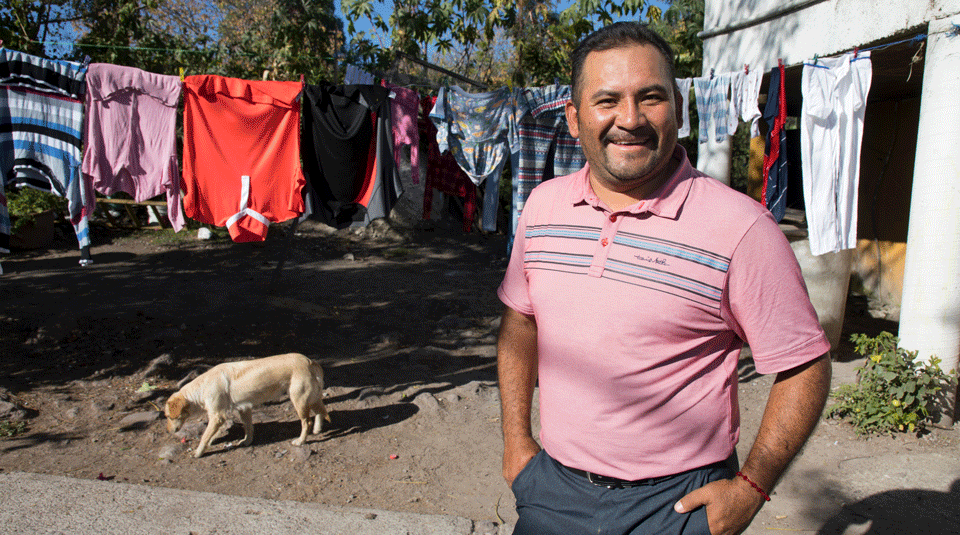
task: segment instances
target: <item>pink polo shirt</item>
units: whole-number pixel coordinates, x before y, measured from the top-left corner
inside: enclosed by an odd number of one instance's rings
[[[611,212],[595,195],[588,183],[588,169],[543,183],[531,193],[521,217],[510,263],[497,295],[507,306],[536,319],[538,331],[541,443],[549,454],[564,465],[629,480],[673,474],[722,460],[731,454],[739,437],[739,409],[737,401],[737,362],[744,340],[750,344],[758,373],[774,373],[790,369],[828,352],[829,344],[812,307],[796,259],[786,239],[767,210],[749,198],[693,169],[679,145],[673,156],[682,162],[676,174],[653,196],[620,212]]]

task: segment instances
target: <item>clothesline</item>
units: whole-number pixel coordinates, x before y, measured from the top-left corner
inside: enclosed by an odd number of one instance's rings
[[[160,47],[129,46],[97,44],[83,44],[79,46],[92,48],[166,53],[184,53],[216,55],[224,50],[216,49],[201,50]],[[489,86],[453,72],[449,70],[426,61],[398,52],[397,55],[425,67],[443,74],[449,77],[462,81],[483,89],[487,90]],[[51,45],[55,46],[72,45],[77,46],[75,41],[39,41],[29,40],[30,43],[41,45]],[[341,58],[331,56],[299,55],[296,59],[312,59],[337,61]],[[404,87],[416,87],[436,89],[441,85],[435,84],[403,84]],[[262,54],[243,52],[236,52],[230,51],[231,55],[254,57],[264,56]],[[389,76],[377,76],[382,79],[389,80]],[[4,43],[0,39],[0,46]]]
[[[960,35],[960,25],[954,24],[950,30],[944,30],[939,32],[925,33],[918,34],[914,36],[893,42],[865,48],[853,47],[853,48],[838,52],[829,56],[820,56],[815,54],[813,63],[802,62],[797,64],[784,66],[788,68],[792,67],[805,65],[819,67],[824,67],[816,64],[818,59],[822,57],[833,57],[852,52],[856,55],[861,52],[865,52],[885,49],[890,47],[907,43],[923,43],[925,39],[931,36],[941,34],[946,34],[949,36],[955,36]],[[745,70],[749,71],[749,65],[745,65]],[[711,69],[711,77],[714,73],[714,69]]]
[[[29,40],[30,43],[42,45],[52,45],[57,46],[70,45],[91,48],[122,50],[154,52],[208,54],[214,55],[225,52],[225,49],[187,49],[160,47],[145,47],[141,46],[94,44],[78,43],[74,41],[39,41]],[[308,59],[337,60],[336,57],[328,56],[306,55],[294,56],[299,59]],[[230,55],[235,55],[253,57],[262,56],[265,54],[237,51],[228,51]]]

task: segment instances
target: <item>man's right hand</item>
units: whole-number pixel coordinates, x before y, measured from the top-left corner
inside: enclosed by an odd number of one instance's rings
[[[505,442],[503,461],[503,476],[509,486],[511,485],[517,476],[530,461],[535,456],[542,450],[539,444],[531,437],[526,437],[513,439],[510,444]]]

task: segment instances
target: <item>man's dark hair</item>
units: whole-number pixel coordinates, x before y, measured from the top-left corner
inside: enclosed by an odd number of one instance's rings
[[[657,48],[665,59],[668,68],[671,81],[675,78],[674,59],[674,53],[672,47],[657,33],[644,24],[631,21],[622,21],[604,27],[592,33],[583,39],[571,55],[572,65],[572,99],[575,105],[579,106],[582,70],[586,57],[590,52],[599,51],[604,51],[631,45],[651,45]]]

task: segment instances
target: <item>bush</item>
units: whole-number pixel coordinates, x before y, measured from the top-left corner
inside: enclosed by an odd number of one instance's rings
[[[855,334],[851,338],[858,354],[866,357],[864,366],[857,368],[858,382],[852,385],[848,384],[842,385],[831,396],[838,402],[829,408],[827,416],[833,418],[848,418],[860,434],[878,433],[915,432],[919,435],[929,422],[940,391],[954,384],[953,369],[948,375],[939,367],[940,359],[933,356],[927,364],[916,359],[917,352],[899,348],[899,339],[887,331],[874,338],[861,334]]]
[[[7,197],[9,214],[11,218],[12,226],[11,230],[14,234],[20,229],[32,222],[36,214],[49,210],[53,210],[59,214],[65,213],[67,201],[61,197],[29,187],[10,188]]]

